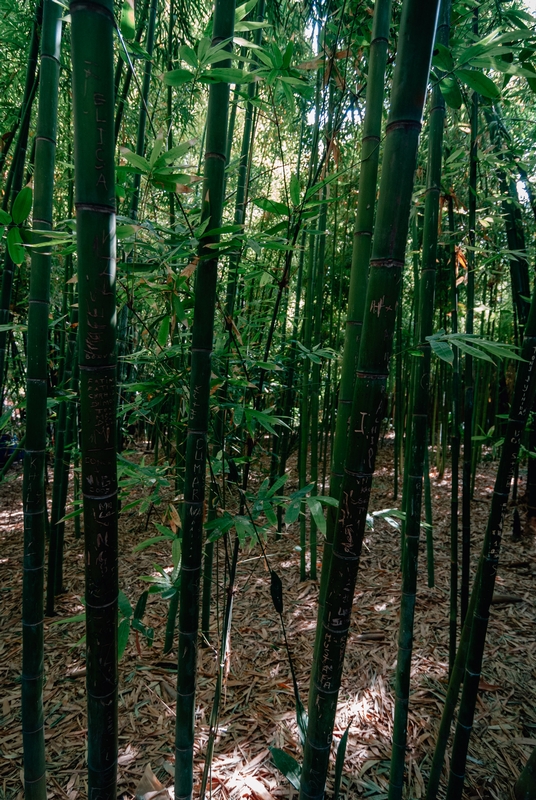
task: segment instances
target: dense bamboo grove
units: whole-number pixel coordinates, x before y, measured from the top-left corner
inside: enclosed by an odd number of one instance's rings
[[[450,602],[444,611],[450,681],[435,743],[422,766],[428,800],[462,798],[471,766],[467,761],[494,587],[509,499],[528,507],[525,531],[517,507],[513,533],[529,537],[536,504],[534,468],[536,312],[534,295],[536,20],[527,1],[387,0],[301,2],[152,0],[72,0],[68,11],[52,0],[2,0],[1,124],[0,481],[12,480],[16,458],[24,458],[24,517],[21,687],[25,798],[44,800],[54,766],[47,755],[43,700],[43,627],[62,592],[65,521],[84,535],[88,797],[117,798],[119,663],[132,630],[152,645],[153,632],[143,621],[149,593],[160,593],[168,605],[166,640],[153,645],[177,658],[174,797],[195,798],[197,647],[211,644],[220,662],[201,795],[207,785],[224,682],[238,554],[255,548],[269,573],[274,610],[287,625],[281,579],[271,559],[271,544],[286,536],[301,552],[296,581],[320,581],[308,704],[302,702],[286,637],[302,752],[300,760],[272,747],[273,761],[305,800],[325,798],[345,655],[364,536],[378,514],[400,531],[400,625],[393,681],[395,704],[388,798],[407,798],[407,730],[411,699],[415,608],[423,578],[418,572],[419,550],[426,549],[428,587],[434,585],[434,505],[430,474],[450,480]],[[142,596],[127,598],[119,584],[119,530],[135,512],[156,526],[137,547],[168,543],[168,564],[158,566]],[[474,571],[473,493],[479,464],[487,458],[497,469],[482,553]],[[379,440],[393,448],[392,509],[368,509]],[[534,753],[528,759],[512,791],[518,800],[536,798]],[[343,797],[345,739],[336,754],[335,795]],[[444,766],[451,728],[455,731],[446,771]],[[520,498],[519,481],[527,472],[526,497]]]

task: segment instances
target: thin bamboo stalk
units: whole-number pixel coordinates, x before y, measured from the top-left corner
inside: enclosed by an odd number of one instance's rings
[[[519,363],[516,377],[512,402],[496,478],[481,556],[481,578],[478,584],[474,612],[469,622],[471,631],[469,640],[461,700],[450,763],[450,770],[447,794],[449,800],[460,800],[463,791],[467,753],[474,717],[490,611],[499,560],[503,522],[509,495],[511,482],[528,416],[536,395],[536,288],[533,293],[521,354],[525,361]]]

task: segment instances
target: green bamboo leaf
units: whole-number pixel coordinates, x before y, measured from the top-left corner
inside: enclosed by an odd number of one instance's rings
[[[484,352],[470,345],[463,341],[455,339],[452,343],[459,348],[463,352],[474,357],[475,358],[487,361],[493,364],[494,363],[490,356],[489,356]]]
[[[339,796],[342,774],[346,752],[349,731],[351,723],[350,722],[339,742],[337,749],[335,768],[334,785],[334,800],[338,800]]]
[[[283,61],[282,65],[283,69],[289,69],[294,49],[294,44],[292,40],[288,43],[283,56]]]
[[[288,479],[288,475],[284,474],[277,479],[267,492],[267,497],[273,497],[280,488],[286,483]]]
[[[338,508],[339,506],[339,502],[336,498],[329,496],[318,496],[318,500],[321,504],[326,505],[327,505]]]
[[[191,67],[195,70],[198,68],[198,60],[197,55],[193,49],[193,48],[185,44],[179,47],[178,52],[179,56]]]
[[[246,71],[236,68],[212,68],[212,69],[202,72],[199,77],[202,82],[209,83],[218,83],[218,82],[241,85],[240,84],[253,82],[257,79],[257,75],[256,71]]]
[[[290,502],[286,510],[285,515],[285,524],[290,525],[294,523],[298,518],[300,513],[301,499],[297,499]]]
[[[492,354],[502,359],[511,359],[521,361],[525,360],[509,346],[485,340],[479,338],[477,341],[478,346],[488,351]]]
[[[84,612],[79,614],[66,618],[55,620],[50,624],[55,625],[61,625],[68,624],[72,623],[85,622],[86,618],[86,613]]]
[[[184,306],[178,295],[174,293],[173,298],[173,309],[178,321],[184,325],[188,325],[188,320]]]
[[[163,79],[164,84],[170,86],[174,87],[182,85],[191,81],[195,78],[195,74],[185,69],[176,69],[164,74]]]
[[[450,346],[445,342],[437,339],[433,337],[427,337],[428,342],[429,341],[432,351],[441,359],[452,365],[454,361],[454,354]]]
[[[455,73],[461,81],[482,96],[495,100],[500,97],[500,91],[493,81],[485,75],[480,70],[468,69],[456,69]]]
[[[26,255],[19,229],[17,227],[13,227],[8,231],[7,238],[7,243],[9,254],[14,264],[23,264]]]
[[[125,147],[121,147],[120,152],[123,157],[129,163],[133,166],[140,170],[144,174],[148,174],[151,170],[149,162],[143,157],[133,152]]]
[[[120,25],[121,33],[125,39],[130,40],[135,38],[135,17],[134,0],[124,0],[122,7]]]
[[[133,548],[133,552],[139,552],[147,548],[156,543],[173,538],[174,539],[176,535],[172,534],[170,536],[166,535],[162,535],[149,538],[138,544]]]
[[[269,23],[259,22],[252,22],[244,21],[239,23],[235,27],[235,31],[240,32],[258,30],[267,27]]]
[[[196,143],[196,139],[191,139],[170,149],[161,155],[154,164],[154,168],[158,169],[166,165],[171,163],[186,154]]]
[[[300,184],[297,174],[292,174],[290,181],[290,196],[292,203],[296,208],[300,203]]]
[[[300,790],[300,782],[301,768],[298,762],[289,754],[279,748],[269,747],[274,764],[287,779],[295,789]]]
[[[11,219],[11,215],[6,211],[2,209],[0,209],[0,224],[4,225],[8,224],[12,221]]]
[[[146,589],[140,596],[136,605],[134,612],[134,620],[141,620],[145,612],[146,605],[148,597],[148,592]]]
[[[158,159],[164,144],[164,133],[160,132],[157,136],[149,159],[149,165],[151,169],[155,166],[156,162]]]
[[[29,186],[25,186],[17,195],[13,204],[12,211],[11,211],[13,222],[16,224],[20,224],[26,220],[31,210],[33,197],[32,190]]]
[[[181,549],[182,545],[181,540],[178,536],[175,536],[173,540],[172,549],[172,562],[175,569],[179,565],[181,561]]]
[[[254,9],[257,4],[257,0],[247,0],[247,2],[237,7],[235,11],[235,25],[242,20]]]
[[[446,104],[453,109],[457,109],[461,108],[463,100],[456,78],[451,76],[447,76],[438,83]]]
[[[283,203],[277,202],[267,198],[257,198],[253,200],[254,204],[263,210],[270,213],[284,215],[289,216],[291,212],[287,205]]]
[[[454,62],[449,48],[438,42],[436,42],[434,50],[432,64],[450,73],[454,68]]]
[[[157,341],[160,347],[164,348],[168,340],[170,328],[170,318],[168,314],[162,319],[157,336]]]
[[[117,634],[117,652],[118,660],[120,660],[124,654],[128,642],[130,631],[130,620],[127,618],[123,618],[119,624]]]
[[[123,617],[130,618],[133,614],[133,610],[129,600],[125,593],[120,589],[118,596],[118,608]]]
[[[306,499],[306,502],[309,508],[314,521],[318,529],[321,533],[325,535],[326,531],[326,521],[322,510],[322,506],[317,497],[313,496]]]

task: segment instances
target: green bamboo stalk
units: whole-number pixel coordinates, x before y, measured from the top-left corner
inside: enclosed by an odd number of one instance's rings
[[[30,800],[46,800],[45,749],[42,691],[43,685],[43,591],[46,518],[45,463],[46,450],[48,325],[51,255],[48,247],[32,251],[28,320],[28,358],[26,391],[27,419],[24,464],[23,504],[24,510],[23,615],[22,714],[25,799]],[[41,51],[41,74],[35,155],[33,229],[36,243],[46,242],[46,232],[52,230],[52,204],[53,198],[61,35],[61,8],[51,0],[44,0]]]
[[[470,547],[471,525],[471,485],[472,453],[474,385],[472,356],[466,354],[464,376],[465,387],[464,408],[463,461],[462,478],[462,564],[461,587],[461,618],[462,624],[466,615],[470,586]],[[469,247],[467,257],[466,321],[465,330],[466,334],[474,334],[474,293],[476,226],[477,178],[478,94],[473,92],[471,104],[471,133],[470,146],[468,220],[469,232]],[[478,10],[475,6],[473,13],[473,33],[478,38]]]
[[[373,229],[384,95],[384,83],[391,15],[391,0],[378,0],[375,4],[371,38],[365,114],[361,147],[361,167],[357,210],[355,223],[345,336],[338,401],[330,480],[330,495],[338,499],[344,475],[344,467],[348,437],[348,426],[356,377],[359,348],[365,308],[364,300],[366,296]],[[324,545],[320,586],[318,619],[321,619],[331,559],[332,543],[337,522],[337,511],[328,505],[326,538]]]
[[[473,723],[490,610],[499,560],[503,522],[509,495],[511,480],[517,460],[528,416],[536,394],[536,288],[533,293],[521,354],[525,361],[519,363],[515,381],[514,392],[504,441],[501,453],[481,556],[481,573],[472,621],[460,705],[450,764],[450,772],[447,793],[449,800],[459,800],[462,796],[468,747]]]
[[[218,259],[218,252],[210,245],[218,245],[219,235],[202,237],[199,248],[199,261],[196,278],[191,356],[190,407],[188,423],[180,594],[176,732],[175,741],[175,797],[180,800],[192,798],[193,786],[193,759],[197,642],[199,615],[200,578],[203,543],[203,517],[211,368]],[[205,175],[202,192],[203,204],[202,219],[209,219],[208,230],[220,227],[222,217],[227,125],[229,102],[229,84],[215,83],[210,86],[206,131]],[[232,38],[234,26],[234,0],[216,0],[213,21],[213,44]],[[230,66],[230,58],[217,64],[225,68]]]
[[[121,95],[117,99],[117,106],[114,131],[114,140],[117,144],[117,141],[127,100],[133,73],[129,66],[123,82]],[[149,0],[144,0],[140,13],[134,41],[139,44],[146,27],[147,17],[149,6]],[[121,76],[117,74],[119,70],[119,65],[124,63],[120,56],[118,63],[118,67],[116,72],[116,77],[114,80],[114,84],[118,85]]]
[[[452,381],[452,412],[451,435],[451,510],[450,533],[450,593],[449,616],[449,677],[452,673],[456,653],[458,593],[458,554],[459,466],[460,444],[459,419],[459,356],[457,348],[453,348]],[[451,325],[451,333],[458,333],[458,299],[456,259],[454,236],[455,231],[453,197],[449,194],[448,201],[448,209],[450,269]]]
[[[433,332],[436,273],[437,241],[443,134],[445,115],[445,102],[437,83],[432,91],[429,128],[427,180],[423,234],[422,271],[419,283],[418,338],[418,352],[422,355],[413,358],[409,413],[411,426],[405,472],[403,506],[406,515],[403,529],[402,586],[396,681],[396,695],[389,791],[389,800],[401,800],[403,790],[409,698],[414,615],[416,598],[417,574],[424,469],[427,464],[428,437],[427,422],[430,400],[429,395],[431,348],[427,339]],[[448,46],[450,23],[450,0],[442,0],[435,42]]]
[[[477,591],[481,576],[482,564],[480,560],[478,567],[469,603],[465,622],[462,627],[459,644],[450,672],[447,693],[441,719],[430,771],[430,775],[426,793],[426,800],[436,800],[441,776],[441,772],[449,737],[451,725],[463,677],[471,629],[471,624],[476,603]]]
[[[316,237],[314,281],[313,293],[314,297],[312,340],[314,346],[320,344],[321,338],[325,285],[325,264],[327,217],[327,195],[328,187],[324,186],[322,190],[322,203],[318,220],[318,229],[319,233]],[[311,373],[310,402],[310,481],[314,485],[311,491],[311,496],[318,495],[319,425],[319,404],[321,389],[321,362],[313,362]],[[317,541],[317,525],[311,514],[309,525],[310,565],[310,578],[316,581]],[[330,84],[327,129],[327,137],[329,141],[333,133],[333,84]],[[326,163],[326,171],[330,166]],[[311,344],[305,346],[310,348]]]
[[[391,108],[386,131],[381,183],[355,389],[349,428],[345,474],[341,490],[341,501],[319,638],[315,654],[309,697],[309,718],[301,780],[300,800],[315,800],[323,797],[355,584],[365,525],[380,427],[384,412],[387,380],[406,245],[417,149],[439,3],[420,0],[407,0],[402,7],[398,50],[391,97]]]
[[[424,484],[425,506],[426,536],[427,568],[428,588],[434,588],[435,582],[434,555],[433,524],[433,517],[431,491],[430,471],[429,464],[429,448],[427,442],[424,455]]]
[[[24,93],[21,108],[21,122],[4,195],[2,206],[5,211],[11,206],[22,187],[31,113],[38,82],[36,74],[39,51],[40,33],[43,9],[43,0],[39,0],[35,9],[35,18],[33,23],[28,54]],[[0,326],[9,323],[14,264],[6,247],[0,295]],[[5,393],[4,377],[5,373],[7,331],[0,329],[0,411],[2,407]]]
[[[248,170],[250,161],[253,125],[254,105],[258,84],[250,81],[248,88],[241,147],[238,170],[238,175],[235,201],[234,224],[244,225],[245,220]],[[239,250],[230,257],[226,294],[225,313],[229,326],[234,313],[235,304],[238,282],[238,270],[241,254]],[[264,19],[265,0],[258,0],[256,8],[256,22],[262,23]],[[258,28],[254,35],[254,45],[259,46],[262,40],[262,28]],[[232,139],[232,132],[231,130],[227,145],[229,158]],[[232,107],[236,115],[236,103]],[[255,69],[255,60],[250,68]]]
[[[154,46],[155,27],[156,23],[157,0],[151,0],[150,4],[146,43],[146,48],[149,58],[145,60],[144,71],[139,111],[136,150],[137,155],[144,156],[145,152],[145,135],[147,118],[148,102],[152,68],[152,58]],[[141,181],[141,173],[135,173],[134,177],[130,211],[130,215],[132,219],[136,220],[138,216],[139,197]]]
[[[116,434],[116,386],[115,215],[113,48],[114,21],[112,0],[72,0],[70,7],[71,19],[75,161],[75,204],[76,208],[79,300],[79,359],[82,483],[85,537],[87,706],[88,710],[88,797],[109,800],[116,799],[118,729],[117,706],[117,657],[118,577]]]

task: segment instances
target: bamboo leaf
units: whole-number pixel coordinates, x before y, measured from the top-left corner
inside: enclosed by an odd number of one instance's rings
[[[349,731],[351,723],[350,722],[339,742],[337,749],[335,768],[334,787],[334,800],[338,800],[339,796],[342,774],[346,752]]]
[[[128,598],[124,592],[120,589],[118,596],[118,608],[123,617],[128,618],[132,616],[133,610]]]
[[[322,506],[317,497],[313,496],[306,499],[306,502],[310,510],[312,516],[318,529],[322,534],[326,535],[326,521],[322,510]]]
[[[148,174],[151,170],[149,162],[143,157],[133,152],[125,147],[121,147],[120,152],[123,157],[129,163],[133,166],[140,170],[144,174]]]
[[[134,612],[134,620],[141,620],[145,612],[146,605],[148,597],[148,592],[146,589],[140,596],[136,605]]]
[[[9,224],[12,221],[11,216],[8,212],[2,209],[0,209],[0,224],[5,225]]]
[[[300,513],[301,499],[297,499],[290,502],[286,510],[285,515],[285,524],[290,525],[294,523],[298,518]]]
[[[29,186],[25,186],[17,195],[13,204],[11,213],[14,224],[20,224],[26,220],[29,215],[32,205],[32,201],[33,197],[32,190]]]
[[[454,62],[449,48],[438,42],[436,42],[434,50],[432,64],[450,73],[454,68]]]
[[[455,73],[461,81],[482,96],[495,100],[500,97],[500,91],[493,81],[485,75],[480,70],[468,69],[456,69]]]
[[[166,540],[171,539],[176,539],[175,535],[171,533],[171,535],[161,535],[149,538],[138,544],[133,548],[133,552],[139,552],[147,548],[156,543]]]
[[[452,365],[454,361],[454,354],[449,344],[443,341],[440,341],[432,336],[430,337],[426,337],[430,344],[432,351],[441,359]]]
[[[170,86],[174,87],[182,85],[191,81],[195,78],[195,74],[185,69],[176,69],[164,74],[163,79],[164,84]]]
[[[475,358],[484,360],[489,362],[494,363],[490,356],[489,356],[484,352],[470,345],[463,341],[455,339],[457,340],[453,340],[453,344],[459,348],[463,352],[474,357]]]
[[[179,56],[191,67],[195,70],[198,68],[198,58],[194,50],[188,45],[184,44],[179,47],[178,52]]]
[[[258,197],[252,202],[264,211],[267,211],[271,214],[285,214],[285,216],[290,216],[290,208],[283,203],[279,203],[274,200],[270,200],[266,197]]]
[[[167,314],[162,320],[159,329],[157,337],[157,341],[160,347],[164,348],[168,340],[170,328],[170,318]]]
[[[295,789],[300,790],[300,782],[301,768],[298,762],[289,754],[279,748],[269,747],[274,764],[287,779]]]
[[[463,100],[456,78],[452,76],[447,76],[439,82],[440,91],[444,98],[446,104],[453,109],[457,109],[461,108]]]
[[[299,180],[296,174],[292,174],[290,181],[290,196],[292,203],[296,208],[300,203],[300,185]]]
[[[10,257],[14,264],[22,264],[25,259],[25,249],[22,243],[22,239],[18,227],[13,227],[8,231],[7,238],[7,244]]]
[[[121,33],[125,39],[130,40],[135,38],[135,17],[134,0],[124,0],[122,7],[120,25]]]
[[[200,80],[207,83],[216,83],[220,82],[240,85],[240,84],[253,82],[257,79],[257,75],[256,71],[247,71],[236,68],[213,68],[200,74]]]

